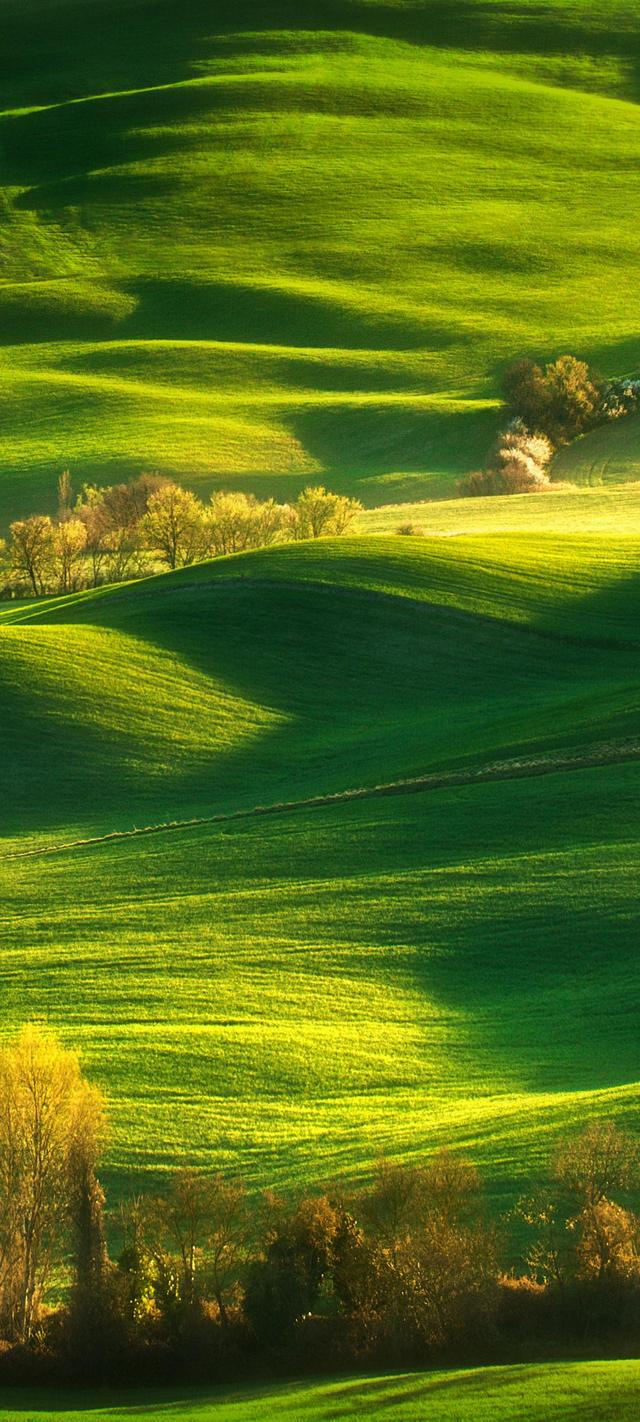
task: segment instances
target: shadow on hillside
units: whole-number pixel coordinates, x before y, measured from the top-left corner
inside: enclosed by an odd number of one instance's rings
[[[132,0],[62,0],[49,8],[31,0],[24,4],[15,3],[3,17],[3,43],[0,58],[0,85],[7,104],[51,103],[83,95],[172,82],[193,76],[197,65],[212,57],[218,39],[245,31],[353,31],[422,45],[556,55],[577,54],[618,57],[640,68],[640,18],[612,6],[609,24],[599,14],[591,23],[584,7],[573,10],[532,3],[520,7],[496,5],[488,0],[419,0],[402,7],[390,0],[373,5],[367,0],[268,0],[217,0],[213,7],[210,0],[155,0],[153,6]]]
[[[136,297],[137,308],[121,325],[121,334],[127,338],[198,339],[238,343],[353,350],[365,349],[419,350],[429,343],[429,327],[417,319],[412,321],[404,315],[384,317],[354,311],[348,307],[297,291],[276,290],[229,282],[149,279],[125,284],[124,289]],[[298,383],[316,389],[324,373],[314,366],[312,379],[301,366]],[[287,384],[296,382],[295,368],[287,361],[283,368]],[[441,332],[438,337],[443,341],[447,333]]]
[[[586,593],[576,592],[572,598],[566,592],[560,608],[554,609],[552,613],[542,611],[539,625],[555,632],[561,625],[569,636],[574,635],[595,646],[631,649],[640,647],[640,572],[633,566],[627,574],[617,577],[597,588]],[[620,545],[620,558],[623,563],[627,549],[632,560],[640,562],[640,542],[635,539]],[[601,540],[592,536],[591,542],[594,550],[594,561],[601,551]],[[640,734],[640,697],[638,711],[638,734]]]
[[[265,706],[287,718],[286,729],[269,731],[248,747],[192,756],[175,753],[173,772],[153,784],[153,748],[139,744],[134,720],[129,732],[92,727],[90,698],[85,716],[52,687],[36,696],[26,681],[3,676],[3,730],[12,750],[3,805],[3,824],[12,828],[31,816],[41,828],[75,820],[79,803],[89,818],[92,801],[106,824],[179,817],[194,803],[213,813],[221,800],[249,806],[317,789],[344,789],[345,768],[330,734],[325,735],[326,785],[322,785],[323,725],[345,727],[394,708],[400,723],[407,706],[427,700],[434,683],[434,643],[440,647],[441,674],[455,687],[463,676],[464,658],[449,659],[461,627],[469,658],[474,619],[457,619],[408,600],[322,587],[245,581],[219,578],[180,588],[123,590],[91,605],[91,622],[140,639],[246,701]],[[86,616],[82,604],[65,614],[48,614],[45,604],[36,615],[36,625],[70,620],[81,624]],[[34,640],[34,655],[46,654],[47,638]]]
[[[599,373],[611,376],[636,375],[640,368],[640,333],[622,340],[611,341],[590,347],[583,353],[589,362]]]
[[[202,146],[202,133],[189,134],[189,123],[196,125],[209,114],[231,105],[225,89],[206,84],[175,86],[136,93],[117,93],[0,119],[4,179],[7,183],[35,189],[31,195],[24,195],[18,206],[46,206],[45,197],[68,180],[100,176],[99,170],[126,164],[142,163],[175,152],[187,154],[191,146]]]
[[[115,629],[153,647],[247,703],[260,705],[285,718],[283,725],[261,729],[256,740],[217,749],[180,749],[180,711],[176,710],[176,749],[171,772],[158,773],[170,724],[163,719],[159,744],[141,743],[134,719],[129,730],[95,731],[72,705],[73,735],[69,734],[67,713],[52,693],[40,703],[24,685],[5,699],[5,734],[14,748],[2,819],[19,828],[36,820],[40,829],[76,819],[78,804],[109,828],[204,813],[341,790],[351,785],[419,773],[436,760],[459,760],[467,735],[470,757],[491,740],[491,726],[516,715],[517,707],[558,698],[564,687],[570,701],[584,686],[629,677],[628,656],[611,654],[594,659],[592,647],[564,645],[559,667],[557,639],[467,612],[411,600],[413,565],[408,565],[406,596],[398,597],[350,586],[348,557],[345,587],[286,582],[263,581],[255,570],[252,578],[222,576],[141,587],[110,594],[90,604],[90,624]],[[35,624],[83,623],[87,616],[82,604],[65,612],[37,612]],[[364,576],[361,555],[352,572]]]
[[[429,470],[430,480],[442,473],[444,486],[453,493],[453,479],[466,473],[476,464],[481,465],[495,440],[499,413],[493,409],[441,412],[426,404],[422,409],[403,405],[368,404],[349,408],[338,404],[332,409],[326,405],[301,410],[290,417],[292,431],[301,445],[334,479],[349,469],[351,478],[395,471],[405,474],[423,474]]]

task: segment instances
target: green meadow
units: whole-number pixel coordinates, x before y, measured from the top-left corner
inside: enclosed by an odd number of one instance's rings
[[[231,484],[287,499],[312,477],[359,495],[368,506],[448,494],[460,475],[484,460],[497,427],[500,371],[513,356],[574,350],[610,374],[638,367],[636,296],[638,255],[640,18],[634,0],[490,0],[310,0],[303,8],[289,0],[220,0],[213,9],[205,0],[4,0],[0,132],[0,383],[3,411],[0,457],[0,518],[51,505],[58,471],[105,480],[147,468],[173,472],[203,490]],[[593,456],[566,477],[626,479],[639,453],[636,424],[610,459],[596,439]]]
[[[252,1191],[367,1180],[381,1154],[407,1164],[450,1144],[478,1162],[495,1208],[507,1212],[540,1176],[559,1136],[595,1117],[638,1129],[640,678],[640,419],[624,419],[581,439],[555,456],[552,493],[506,498],[456,499],[456,480],[485,461],[502,418],[500,376],[512,358],[573,352],[610,376],[639,371],[640,15],[632,0],[202,0],[3,0],[0,73],[0,523],[54,506],[57,474],[103,483],[157,470],[202,493],[227,487],[288,501],[310,481],[359,498],[365,506],[348,538],[272,547],[74,596],[0,603],[0,722],[5,751],[0,809],[0,1034],[32,1019],[53,1027],[107,1094],[111,1126],[101,1170],[111,1203],[187,1164],[242,1174]],[[405,1418],[468,1422],[626,1422],[637,1416],[638,1363],[613,1361],[368,1377],[201,1393],[0,1397],[0,1422],[27,1417],[233,1419]]]
[[[482,1164],[495,1197],[509,1203],[540,1169],[559,1132],[592,1113],[635,1122],[637,1115],[637,803],[639,776],[637,591],[640,539],[548,534],[439,538],[356,537],[239,555],[134,584],[4,609],[0,632],[5,731],[12,747],[3,800],[2,1022],[8,1029],[29,1010],[76,1044],[109,1097],[113,1124],[106,1165],[116,1191],[186,1161],[241,1169],[253,1186],[367,1175],[381,1150],[406,1161],[445,1141],[462,1146]]]
[[[36,1393],[0,1398],[0,1422],[21,1422],[25,1415],[43,1422],[85,1422],[127,1422],[128,1417],[158,1422],[167,1415],[179,1422],[263,1422],[275,1415],[289,1422],[345,1422],[359,1418],[381,1419],[390,1417],[409,1422],[511,1422],[517,1417],[520,1422],[597,1422],[636,1422],[640,1367],[635,1360],[602,1363],[528,1365],[425,1374],[410,1373],[315,1383],[278,1384],[256,1389],[202,1393],[191,1389],[182,1394],[135,1394],[123,1399],[116,1395],[66,1395],[52,1404],[52,1396]]]
[[[411,528],[413,535],[456,536],[460,534],[497,534],[539,535],[546,533],[580,535],[599,535],[603,537],[640,536],[640,482],[584,487],[559,484],[543,494],[424,500],[401,504],[389,504],[366,510],[358,516],[357,533],[390,535]],[[587,441],[580,441],[565,452],[567,456]]]

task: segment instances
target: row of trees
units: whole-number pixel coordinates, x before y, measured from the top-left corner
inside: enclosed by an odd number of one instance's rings
[[[516,360],[505,371],[502,391],[509,418],[507,430],[500,435],[486,470],[472,472],[459,482],[459,491],[463,496],[543,492],[550,489],[549,466],[555,450],[608,421],[640,411],[640,381],[632,379],[604,381],[584,362],[571,355],[564,355],[542,367],[530,359]]]
[[[163,567],[173,570],[209,558],[290,541],[345,534],[362,508],[356,500],[327,491],[321,486],[308,486],[294,503],[285,505],[239,492],[217,492],[206,505],[193,492],[158,476],[145,475],[125,483],[102,488],[87,484],[75,499],[68,472],[59,479],[57,517],[37,515],[11,523],[9,542],[2,547],[2,571],[5,595],[30,596],[69,592],[141,576]]]
[[[630,1206],[640,1187],[640,1154],[637,1141],[614,1125],[595,1123],[558,1145],[538,1198],[521,1204],[517,1216],[526,1254],[526,1273],[507,1272],[508,1230],[487,1209],[478,1172],[469,1162],[444,1149],[414,1168],[380,1162],[371,1185],[356,1191],[342,1184],[295,1198],[250,1198],[242,1182],[189,1169],[169,1176],[164,1191],[126,1201],[112,1223],[119,1256],[111,1261],[106,1241],[104,1196],[95,1173],[106,1117],[99,1093],[84,1080],[76,1056],[30,1027],[0,1053],[0,1339],[0,1374],[21,1366],[23,1377],[40,1368],[96,1376],[153,1376],[182,1367],[192,1376],[248,1371],[266,1365],[426,1361],[436,1358],[521,1356],[525,1348],[543,1350],[553,1340],[591,1338],[594,1347],[606,1332],[619,1340],[640,1339],[640,1220]],[[47,1306],[52,1286],[67,1276],[65,1306]]]

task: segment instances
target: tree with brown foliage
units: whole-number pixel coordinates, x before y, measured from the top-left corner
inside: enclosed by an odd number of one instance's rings
[[[102,488],[86,484],[76,504],[75,515],[83,521],[86,531],[86,545],[92,572],[92,584],[96,587],[101,580],[117,582],[140,571],[140,558],[143,541],[142,524],[151,496],[163,488],[167,481],[156,475],[144,475],[128,482]]]
[[[523,359],[513,362],[506,370],[503,381],[503,393],[511,414],[520,419],[531,433],[543,434],[556,446],[566,443],[593,428],[606,417],[605,388],[586,363],[571,355],[563,355],[543,368],[530,359]]]
[[[528,1254],[528,1261],[538,1278],[563,1287],[576,1279],[602,1282],[613,1277],[640,1280],[640,1220],[628,1206],[628,1198],[640,1192],[640,1149],[636,1138],[613,1123],[592,1121],[583,1131],[560,1142],[551,1161],[550,1178],[534,1201],[521,1207],[522,1216],[535,1233]]]
[[[579,1134],[564,1141],[557,1150],[552,1165],[552,1176],[567,1193],[574,1212],[568,1223],[574,1242],[574,1268],[580,1277],[602,1281],[613,1277],[640,1280],[640,1219],[620,1201],[640,1192],[640,1149],[637,1140],[614,1123],[593,1121]]]
[[[474,1168],[451,1152],[441,1151],[423,1166],[407,1167],[381,1162],[371,1189],[355,1205],[364,1225],[364,1232],[350,1236],[348,1253],[340,1255],[339,1288],[341,1299],[351,1299],[353,1328],[363,1347],[365,1339],[374,1353],[380,1347],[398,1360],[420,1350],[437,1351],[462,1335],[473,1336],[488,1325],[497,1307],[498,1248],[496,1234],[485,1213],[479,1178]]]
[[[244,1304],[246,1314],[258,1340],[265,1345],[285,1340],[294,1326],[314,1308],[323,1282],[329,1276],[334,1260],[334,1248],[340,1223],[340,1212],[326,1196],[304,1198],[292,1209],[270,1193],[264,1200],[265,1227],[262,1252],[249,1269]]]

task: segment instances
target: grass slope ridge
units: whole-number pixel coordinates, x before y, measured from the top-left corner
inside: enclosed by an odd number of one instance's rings
[[[371,503],[449,491],[454,477],[483,459],[494,429],[500,365],[512,354],[573,348],[611,372],[638,364],[634,275],[637,259],[640,26],[634,4],[515,3],[432,0],[424,5],[317,0],[303,14],[291,3],[218,5],[186,0],[179,13],[164,0],[132,4],[29,1],[9,8],[0,135],[3,203],[0,366],[5,412],[0,459],[0,513],[5,517],[50,500],[54,473],[71,461],[78,476],[111,477],[135,467],[160,467],[208,486],[234,482],[287,497],[308,478],[323,475]]]
[[[289,802],[283,801],[272,804],[180,821],[176,820],[62,843],[42,844],[35,848],[10,851],[6,858],[15,859],[66,852],[104,843],[186,830],[257,816],[289,814],[299,810],[320,809],[357,800],[420,793],[455,786],[534,777],[588,769],[599,765],[626,764],[640,758],[640,741],[634,739],[593,744],[573,753],[552,753],[536,757],[492,763],[474,769],[456,771],[387,783]]]
[[[85,1400],[72,1395],[52,1407],[51,1398],[32,1392],[25,1398],[0,1399],[0,1422],[16,1422],[27,1411],[41,1422],[76,1422],[89,1416],[96,1422],[125,1422],[131,1415],[154,1422],[168,1413],[179,1422],[213,1422],[262,1422],[275,1416],[297,1422],[348,1422],[356,1418],[383,1419],[391,1413],[402,1422],[511,1422],[514,1417],[524,1422],[636,1422],[640,1368],[636,1360],[496,1367],[455,1372],[414,1373],[286,1385],[276,1384],[261,1388],[204,1393],[194,1390],[181,1395],[156,1393],[141,1401],[140,1394],[128,1399],[112,1398],[107,1409],[93,1396]]]
[[[2,807],[2,1022],[8,1029],[28,1013],[48,1020],[78,1046],[110,1097],[115,1120],[108,1167],[116,1189],[133,1176],[187,1161],[241,1169],[255,1185],[366,1172],[381,1148],[410,1159],[429,1143],[452,1141],[470,1149],[487,1170],[495,1193],[510,1198],[529,1181],[559,1128],[590,1112],[636,1119],[638,764],[604,762],[574,768],[598,747],[636,744],[638,733],[637,539],[500,535],[451,539],[358,538],[289,546],[229,558],[126,586],[2,609],[0,659],[11,760]],[[273,815],[223,819],[261,804],[308,799],[415,777],[435,777],[430,794],[348,797]],[[110,838],[60,854],[10,858],[64,840],[100,837],[163,821],[207,816],[221,819],[159,836]],[[524,779],[485,780],[481,767],[513,760],[553,760],[555,773]]]
[[[12,738],[11,790],[4,813],[29,827],[36,803],[41,824],[130,829],[132,814],[150,823],[295,800],[537,753],[634,735],[637,628],[635,593],[640,542],[495,536],[491,539],[443,541],[357,538],[278,548],[220,560],[128,585],[30,605],[9,604],[0,623],[6,725]]]
[[[357,529],[360,533],[395,534],[401,527],[411,526],[415,534],[450,536],[462,534],[508,534],[600,535],[606,539],[640,536],[640,482],[631,482],[622,486],[578,488],[553,487],[542,496],[520,495],[494,496],[397,504],[364,511],[358,518]],[[587,443],[583,441],[573,446],[576,450]]]

